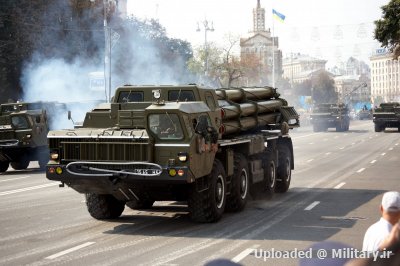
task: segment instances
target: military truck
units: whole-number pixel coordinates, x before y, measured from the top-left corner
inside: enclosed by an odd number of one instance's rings
[[[6,103],[0,105],[0,173],[7,171],[9,165],[16,170],[21,170],[26,169],[31,161],[38,161],[40,167],[44,169],[48,161],[48,156],[49,152],[47,144],[47,134],[49,130],[46,110],[50,108],[55,108],[55,103],[37,102],[27,103],[26,101],[21,103]]]
[[[381,103],[378,107],[374,109],[373,114],[373,120],[375,131],[375,132],[379,132],[383,131],[387,128],[397,128],[400,133],[400,103],[398,102],[389,102],[387,103]]]
[[[335,128],[337,132],[347,131],[349,130],[350,118],[348,107],[343,103],[320,103],[315,106],[310,117],[311,124],[313,125],[313,131],[316,132],[326,131],[329,128]]]
[[[239,211],[244,208],[250,193],[259,193],[286,192],[289,188],[294,161],[292,141],[288,133],[290,128],[299,126],[299,116],[293,107],[289,107],[287,102],[279,96],[276,89],[268,87],[255,88],[213,89],[191,84],[182,86],[125,86],[117,88],[111,103],[100,105],[86,114],[82,127],[68,130],[49,131],[48,137],[50,152],[50,160],[47,166],[46,176],[50,180],[61,181],[61,187],[65,184],[78,192],[86,195],[86,203],[89,214],[96,219],[110,219],[119,217],[126,206],[135,209],[150,208],[155,201],[186,201],[191,219],[200,222],[214,222],[220,219],[225,210]]]

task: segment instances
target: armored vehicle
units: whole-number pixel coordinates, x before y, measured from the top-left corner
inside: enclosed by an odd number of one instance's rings
[[[350,120],[349,111],[347,107],[344,103],[322,103],[315,106],[311,115],[310,120],[313,126],[313,131],[316,132],[325,131],[329,128],[335,128],[337,132],[348,131],[349,129]]]
[[[373,119],[375,130],[375,132],[379,132],[383,131],[387,128],[397,128],[400,133],[400,103],[396,102],[389,102],[387,103],[381,103],[379,107],[374,109],[373,114]]]
[[[10,163],[12,168],[19,170],[26,169],[31,161],[38,161],[40,167],[44,169],[48,161],[48,157],[49,151],[47,145],[47,134],[49,130],[46,109],[55,108],[55,103],[35,102],[33,103],[9,103],[0,105],[0,172],[4,172],[8,170]]]
[[[365,120],[363,119],[367,120],[372,119],[372,110],[365,109],[361,109],[358,113],[358,115],[357,115],[359,120]]]
[[[63,182],[78,192],[86,195],[86,205],[91,216],[97,219],[109,219],[119,217],[126,206],[135,209],[150,208],[155,201],[187,201],[190,216],[194,221],[205,222],[213,222],[220,219],[225,210],[238,211],[243,210],[250,193],[259,193],[286,192],[289,188],[294,161],[292,142],[288,132],[290,128],[299,126],[299,117],[296,111],[277,93],[276,89],[267,87],[258,88],[212,89],[191,84],[182,86],[129,86],[118,87],[111,103],[100,105],[86,114],[82,127],[68,130],[50,131],[48,135],[50,154],[46,175],[48,179]]]

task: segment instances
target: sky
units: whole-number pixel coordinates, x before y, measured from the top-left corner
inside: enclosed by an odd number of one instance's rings
[[[388,4],[389,0],[261,0],[261,6],[265,8],[266,18],[266,28],[270,29],[274,36],[279,36],[279,47],[282,51],[284,57],[290,57],[291,54],[300,53],[328,60],[328,67],[335,65],[346,60],[351,56],[369,63],[369,58],[375,50],[380,47],[379,43],[373,39],[374,21],[382,17],[381,6]],[[252,29],[253,8],[257,6],[257,0],[128,0],[128,13],[140,18],[155,18],[165,27],[169,37],[179,38],[188,41],[195,47],[204,44],[205,39],[203,22],[206,20],[213,23],[215,31],[207,31],[207,40],[223,45],[227,35],[246,37]],[[283,23],[272,19],[272,8],[286,16]],[[201,31],[196,31],[198,23]]]

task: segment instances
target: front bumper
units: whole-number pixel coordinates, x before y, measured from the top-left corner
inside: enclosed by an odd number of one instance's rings
[[[71,163],[66,165],[60,164],[49,164],[46,168],[46,177],[50,180],[58,181],[72,185],[83,182],[95,185],[102,180],[108,180],[114,183],[122,182],[131,183],[144,183],[148,182],[185,184],[190,182],[190,176],[188,167],[161,167],[149,169],[127,169],[123,170],[119,169],[101,169],[104,164],[98,163],[84,162],[79,165],[74,165],[77,163]],[[175,175],[170,175],[172,168]]]

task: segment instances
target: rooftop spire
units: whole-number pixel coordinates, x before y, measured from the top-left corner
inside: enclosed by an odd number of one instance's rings
[[[260,2],[260,0],[257,0],[257,8],[260,8],[261,7]]]

